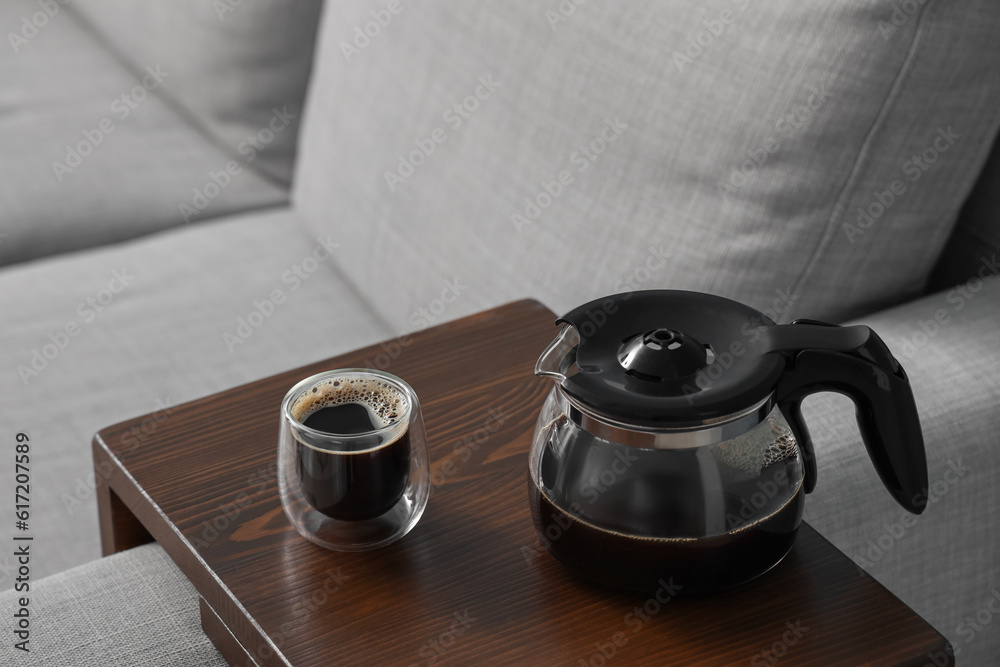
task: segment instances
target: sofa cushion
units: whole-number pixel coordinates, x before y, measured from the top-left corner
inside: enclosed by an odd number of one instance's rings
[[[3,646],[4,664],[41,667],[176,666],[224,667],[228,665],[200,628],[197,595],[194,588],[158,545],[152,544],[129,550],[32,583],[29,598],[30,635],[26,653],[13,648],[16,638]],[[19,608],[17,599],[22,595],[6,585],[0,596],[0,605],[12,613]]]
[[[60,2],[38,3],[28,0],[11,0],[0,3],[0,20],[5,41],[0,56],[0,265],[126,239],[153,231],[241,210],[286,203],[287,189],[263,178],[228,145],[213,143],[178,110],[160,97],[158,85],[182,74],[150,59],[134,72],[125,68]],[[49,18],[41,5],[55,13]]]
[[[930,473],[929,503],[925,514],[911,520],[884,490],[866,457],[854,423],[854,412],[847,402],[827,393],[806,399],[805,414],[814,436],[819,467],[819,486],[807,500],[806,519],[949,638],[957,650],[960,664],[986,665],[1000,654],[1000,634],[968,623],[983,609],[994,609],[999,582],[997,542],[990,531],[1000,518],[1000,494],[995,483],[998,462],[995,435],[1000,429],[1000,418],[995,407],[1000,399],[1000,349],[986,341],[1000,328],[1000,279],[983,284],[973,282],[956,291],[937,294],[904,307],[865,318],[899,354],[911,378],[924,427]],[[37,653],[18,658],[18,664],[44,665],[165,664],[214,664],[215,656],[197,625],[196,593],[158,547],[150,544],[32,584],[37,615]],[[9,589],[0,595],[0,607],[13,610],[16,595]],[[985,387],[982,391],[968,392],[969,382]],[[936,657],[928,656],[927,664],[944,664]],[[127,656],[120,663],[106,656]]]
[[[1000,653],[1000,633],[976,625],[975,617],[989,604],[994,611],[1000,594],[1000,551],[995,529],[1000,525],[1000,449],[997,442],[1000,431],[1000,287],[998,255],[982,258],[976,277],[961,285],[898,308],[868,316],[860,321],[873,327],[896,354],[910,378],[924,432],[929,474],[926,511],[917,517],[909,514],[893,501],[878,478],[858,434],[852,403],[843,397],[825,393],[805,400],[804,414],[811,427],[819,469],[817,487],[806,503],[805,519],[948,638],[957,651],[959,665],[992,665]],[[944,664],[928,657],[927,664]]]
[[[70,7],[85,18],[132,71],[140,74],[147,64],[158,63],[173,73],[159,91],[186,112],[185,116],[231,156],[253,157],[253,167],[282,184],[290,184],[296,135],[311,64],[316,29],[322,0],[257,0],[253,2],[185,0],[155,0],[138,3],[127,0],[75,0]]]
[[[293,200],[315,233],[335,230],[351,249],[347,267],[359,288],[397,328],[456,279],[467,287],[456,309],[467,312],[516,297],[534,295],[558,311],[630,287],[666,287],[716,292],[770,311],[785,320],[797,315],[838,320],[918,295],[996,134],[1000,104],[1000,5],[986,0],[939,3],[778,1],[774,2],[662,0],[641,4],[479,3],[402,9],[373,24],[384,2],[355,0],[325,6]]]
[[[932,286],[942,289],[965,281],[975,274],[985,256],[1000,252],[1000,135],[992,148],[987,162],[962,210],[957,224],[936,265],[932,278]]]
[[[9,434],[28,432],[32,444],[32,530],[38,543],[46,545],[33,561],[33,577],[56,572],[100,556],[90,442],[95,431],[126,418],[155,412],[158,418],[169,418],[171,406],[385,338],[389,332],[357,298],[336,271],[343,254],[333,238],[309,238],[286,209],[170,231],[123,244],[10,267],[0,271],[0,310],[3,314],[3,344],[0,349],[0,422]],[[0,579],[10,580],[13,556],[0,555]],[[0,478],[0,493],[13,497],[13,476]]]

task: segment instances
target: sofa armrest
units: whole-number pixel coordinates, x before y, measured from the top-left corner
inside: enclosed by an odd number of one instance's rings
[[[4,643],[0,663],[8,665],[50,667],[56,665],[72,665],[76,667],[106,667],[110,665],[140,665],[144,666],[197,665],[208,667],[223,667],[227,664],[200,628],[197,592],[158,544],[150,544],[130,550],[30,583],[30,592],[7,590],[0,594],[0,607],[16,615],[21,607],[20,598],[28,598],[27,639],[15,638]],[[22,641],[28,652],[16,648],[16,642]]]
[[[985,266],[986,281],[976,277],[963,285],[863,319],[883,338],[902,363],[912,383],[925,438],[929,472],[926,512],[919,516],[910,515],[892,500],[876,475],[858,435],[852,403],[842,397],[826,393],[807,400],[804,411],[813,433],[819,469],[817,488],[807,502],[806,519],[839,548],[943,633],[953,644],[962,664],[987,664],[1000,653],[1000,633],[967,620],[1000,596],[1000,559],[997,552],[996,526],[1000,523],[1000,409],[1000,281],[994,277],[998,269],[994,260],[991,268]]]
[[[928,291],[940,291],[966,281],[978,272],[983,259],[1000,253],[1000,134],[998,134],[986,164],[962,209],[957,223],[938,259],[929,279]]]

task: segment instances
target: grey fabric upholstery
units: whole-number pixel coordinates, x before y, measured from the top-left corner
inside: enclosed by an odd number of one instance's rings
[[[998,137],[991,151],[989,159],[978,179],[973,191],[963,208],[957,224],[936,266],[931,279],[932,285],[940,289],[966,281],[977,272],[983,257],[1000,252],[1000,137]]]
[[[979,237],[984,251],[1000,251],[1000,136],[994,144],[989,158],[963,211],[963,215],[959,226],[967,230],[970,235]]]
[[[0,312],[4,313],[0,366],[0,422],[9,434],[26,430],[33,441],[32,530],[40,547],[33,563],[33,577],[43,577],[100,556],[89,441],[97,430],[126,418],[155,411],[168,419],[171,406],[388,337],[388,331],[352,293],[336,271],[342,250],[335,248],[333,258],[313,263],[317,241],[306,236],[288,210],[254,214],[155,235],[124,244],[11,267],[0,272]],[[10,587],[13,557],[7,550],[0,558],[0,588]],[[0,476],[0,493],[13,497],[13,476]],[[273,290],[282,290],[282,302],[273,301]],[[75,324],[76,336],[66,334],[68,324]],[[241,331],[239,321],[257,324]]]
[[[4,665],[29,667],[226,667],[226,662],[201,630],[196,592],[191,584],[157,544],[140,547],[63,572],[33,583],[29,596],[30,631],[29,652],[18,651],[5,641],[0,653]],[[14,614],[20,595],[6,586],[0,594],[0,607]]]
[[[1,270],[0,424],[30,433],[34,447],[32,530],[40,548],[32,564],[38,615],[36,664],[213,664],[218,658],[198,629],[194,592],[154,545],[62,572],[99,555],[89,444],[93,432],[112,422],[172,405],[392,335],[529,295],[560,312],[600,294],[638,288],[687,288],[721,293],[752,304],[781,320],[805,315],[839,320],[917,295],[997,132],[1000,9],[987,0],[911,4],[920,11],[897,16],[898,2],[775,2],[663,0],[636,6],[581,4],[568,16],[531,4],[490,2],[404,8],[367,41],[356,34],[385,2],[352,0],[327,4],[300,150],[292,209],[259,212]],[[184,223],[178,208],[234,159],[241,170],[195,220],[285,201],[292,133],[283,133],[250,163],[238,148],[242,137],[269,122],[270,105],[299,98],[315,3],[226,2],[234,11],[213,17],[219,4],[78,0],[79,9],[61,8],[24,43],[0,54],[0,265],[121,240]],[[865,317],[899,355],[913,381],[927,440],[933,501],[924,515],[908,523],[874,476],[846,401],[824,394],[805,404],[820,464],[819,486],[807,503],[807,520],[952,640],[964,665],[990,664],[1000,653],[1000,632],[972,632],[965,619],[983,609],[999,586],[996,543],[1000,365],[1000,281],[993,279]],[[60,183],[52,166],[107,118],[115,129]],[[168,57],[170,75],[121,119],[111,106]],[[29,0],[0,3],[0,24],[18,30],[41,6]],[[996,199],[976,194],[985,214],[967,229],[995,241]],[[294,273],[317,247],[316,236],[340,245],[305,278]],[[0,602],[12,609],[12,554],[0,555]],[[879,218],[855,235],[859,212],[891,197]],[[996,274],[995,260],[973,254],[974,269]],[[30,664],[7,644],[0,664]],[[935,160],[915,173],[913,158],[933,149]],[[12,479],[0,476],[0,495],[12,496]],[[287,300],[268,302],[276,288]]]
[[[352,249],[346,268],[360,290],[398,331],[455,279],[465,286],[454,313],[465,313],[531,293],[558,311],[631,286],[692,289],[724,294],[781,316],[842,319],[918,296],[996,134],[1000,101],[1000,4],[986,0],[914,4],[917,13],[900,15],[897,2],[770,2],[663,0],[641,4],[587,4],[566,17],[530,2],[437,5],[400,13],[361,49],[353,46],[351,27],[370,19],[376,0],[329,3],[323,18],[293,200],[312,231],[337,230]],[[860,208],[873,211],[873,222],[858,222]]]
[[[995,336],[1000,326],[1000,281],[993,279],[960,302],[950,291],[866,319],[900,355],[912,380],[927,440],[932,499],[926,513],[898,531],[904,512],[889,498],[868,462],[854,423],[853,411],[846,399],[826,394],[807,399],[804,410],[814,438],[819,466],[819,485],[807,501],[806,520],[953,641],[962,665],[989,665],[1000,652],[1000,635],[991,631],[971,633],[965,618],[986,605],[999,585],[997,542],[984,534],[1000,522],[1000,493],[995,482],[997,462],[996,433],[1000,432],[1000,383],[1000,351]],[[144,547],[110,559],[100,560],[40,582],[37,610],[58,610],[69,603],[64,633],[46,632],[47,625],[36,625],[42,657],[72,655],[77,662],[25,662],[16,664],[186,664],[155,657],[161,646],[204,647],[206,664],[212,654],[197,626],[196,593],[154,547]],[[139,633],[158,650],[145,653],[126,636],[121,651],[136,651],[134,660],[98,663],[109,649],[105,642],[81,640],[81,633],[104,634],[102,610],[113,604],[122,611],[122,626]],[[147,621],[158,612],[144,596],[149,587],[168,580],[170,588],[158,592],[168,609],[177,609],[175,625]],[[91,579],[109,582],[113,572],[115,584],[109,596],[87,597],[89,607],[80,608],[81,589]],[[943,308],[949,318],[932,336],[924,339],[926,324]],[[12,592],[0,594],[0,604],[13,609]],[[115,400],[131,400],[126,392],[115,391]],[[882,551],[869,553],[873,542]],[[971,381],[979,391],[966,391]],[[240,231],[250,227],[238,220]]]
[[[182,74],[162,66],[155,77],[145,67],[156,71],[157,61],[146,62],[129,72],[61,3],[47,3],[60,11],[50,18],[32,0],[6,0],[0,4],[0,26],[4,26],[4,44],[0,51],[0,265],[113,242],[186,223],[179,206],[191,206],[196,213],[186,216],[192,223],[227,213],[287,203],[287,189],[260,177],[231,147],[213,144],[158,95],[158,85]],[[23,43],[10,44],[10,35],[33,35]],[[225,173],[230,160],[239,171],[234,175]],[[195,188],[208,197],[196,202]],[[217,187],[210,174],[226,186]],[[34,29],[32,18],[43,26]]]
[[[200,0],[149,0],[139,3],[128,0],[73,0],[70,9],[86,18],[132,71],[141,72],[147,64],[158,63],[172,72],[159,91],[184,111],[186,120],[202,128],[207,138],[234,157],[253,157],[252,167],[286,187],[291,181],[295,144],[312,57],[317,22],[322,4],[321,0],[255,0],[251,2],[204,2]],[[272,123],[275,109],[288,110],[289,122]],[[260,134],[256,144],[247,141],[249,136]]]
[[[807,499],[805,518],[827,538],[944,634],[955,645],[959,665],[993,665],[1000,654],[1000,632],[967,621],[1000,594],[1000,544],[995,535],[1000,522],[1000,410],[1000,280],[997,254],[980,265],[986,282],[977,277],[965,284],[902,306],[863,318],[861,322],[872,326],[894,351],[910,377],[924,432],[929,472],[928,504],[923,514],[913,518],[891,499],[876,475],[858,435],[852,403],[843,397],[827,394],[808,398],[803,407],[811,428],[819,467],[817,490]]]

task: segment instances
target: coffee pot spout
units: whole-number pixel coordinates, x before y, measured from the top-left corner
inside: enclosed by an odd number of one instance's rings
[[[580,338],[576,328],[567,324],[563,328],[558,335],[547,347],[536,362],[535,373],[539,376],[552,378],[557,384],[561,384],[571,373],[576,364],[576,353]]]

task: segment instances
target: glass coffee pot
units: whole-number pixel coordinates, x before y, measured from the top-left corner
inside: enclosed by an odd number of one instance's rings
[[[767,571],[782,559],[792,546],[802,515],[804,496],[816,485],[816,462],[800,406],[806,395],[823,390],[844,393],[856,403],[858,424],[871,460],[889,493],[907,510],[919,515],[928,475],[921,429],[907,375],[879,337],[867,326],[841,327],[805,319],[781,326],[754,309],[725,298],[693,292],[657,290],[621,294],[587,303],[557,320],[565,326],[537,361],[536,374],[556,380],[539,417],[530,453],[530,503],[537,533],[550,552],[578,575],[616,588],[649,591],[668,581],[684,595],[733,588]]]

